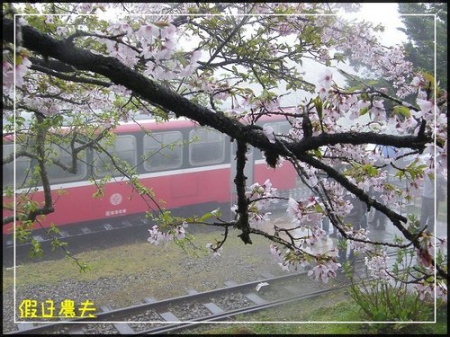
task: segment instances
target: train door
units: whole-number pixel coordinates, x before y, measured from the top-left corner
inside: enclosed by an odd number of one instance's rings
[[[234,181],[237,172],[236,167],[236,156],[237,142],[232,142],[231,145],[230,161],[231,165],[230,174],[230,193],[231,197],[230,201],[231,207],[237,203],[237,196],[236,187]],[[244,170],[244,174],[247,178],[246,182],[246,186],[251,186],[254,182],[254,150],[253,146],[248,146],[248,150],[246,154],[247,160]]]

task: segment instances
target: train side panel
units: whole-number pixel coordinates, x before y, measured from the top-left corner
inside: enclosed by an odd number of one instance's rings
[[[52,223],[57,226],[61,226],[101,219],[114,218],[156,210],[156,206],[150,197],[139,195],[126,180],[118,179],[120,181],[108,183],[104,186],[103,193],[96,197],[92,197],[97,191],[96,186],[90,183],[69,184],[71,186],[60,186],[53,190],[52,194],[56,211],[44,217],[39,218],[42,225],[48,228]],[[219,205],[230,201],[230,174],[229,165],[223,165],[219,167],[214,167],[207,169],[180,170],[176,172],[167,172],[163,175],[154,174],[150,176],[143,176],[141,180],[143,185],[153,190],[156,202],[160,202],[165,209],[175,209],[189,206],[213,203]],[[45,200],[42,192],[36,192],[32,199],[40,204]],[[4,226],[3,233],[9,233],[11,226]],[[13,212],[4,212],[4,216],[11,215]],[[35,228],[40,228],[36,223]]]
[[[283,162],[281,166],[275,169],[270,167],[266,164],[264,160],[259,160],[255,162],[254,180],[260,184],[264,183],[266,179],[270,179],[273,186],[279,190],[288,190],[296,187],[297,175],[295,170],[291,163],[287,161]]]

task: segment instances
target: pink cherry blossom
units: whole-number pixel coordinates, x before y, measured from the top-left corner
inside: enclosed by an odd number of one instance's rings
[[[423,280],[421,283],[415,284],[416,290],[418,292],[420,300],[424,301],[427,296],[433,297],[434,295],[434,284],[432,283],[425,284]]]
[[[293,218],[293,221],[299,221],[302,217],[302,213],[299,208],[299,203],[292,198],[289,198],[288,203],[287,213]]]
[[[12,86],[14,82],[14,78],[13,67],[9,62],[5,61],[3,61],[3,87],[4,89]]]
[[[282,261],[283,260],[281,252],[278,246],[274,244],[271,244],[270,247],[270,253],[274,256],[276,260]]]
[[[422,112],[422,113],[426,113],[432,111],[433,107],[433,103],[430,101],[422,99],[417,99],[417,103],[419,106]]]
[[[221,256],[222,248],[223,247],[217,248],[212,244],[211,243],[207,243],[205,247],[209,249],[209,252],[213,258],[219,257]]]
[[[183,239],[185,236],[185,227],[183,226],[177,226],[175,230],[175,237],[179,240]]]
[[[143,25],[138,29],[137,34],[137,35],[143,38],[148,44],[152,44],[154,42],[155,38],[159,36],[159,29],[153,25],[149,24],[145,25]]]
[[[171,24],[161,30],[161,35],[162,39],[165,39],[169,40],[173,39],[176,33],[176,27],[173,25]]]
[[[165,237],[163,233],[159,231],[159,227],[156,225],[154,225],[151,230],[150,228],[149,230],[150,236],[147,241],[153,244],[157,245],[162,241],[166,238]]]
[[[200,59],[202,54],[201,50],[195,50],[192,54],[190,59],[190,63],[193,65],[195,65],[199,59]]]
[[[274,133],[274,130],[272,126],[268,125],[264,125],[263,129],[263,133],[264,133],[271,143],[275,143],[276,141]]]
[[[422,87],[424,84],[424,80],[422,76],[418,75],[419,76],[415,76],[411,82],[411,86],[416,87]]]
[[[341,265],[330,260],[326,262],[319,264],[314,267],[309,271],[308,272],[308,276],[312,276],[315,280],[317,280],[321,281],[327,284],[329,280],[335,278],[337,274],[336,273],[337,270]]]
[[[383,251],[378,254],[371,257],[365,257],[365,264],[367,267],[371,276],[381,280],[386,281],[390,278],[388,270],[389,270],[389,266],[388,261],[389,257],[386,252],[387,251]]]
[[[331,69],[327,68],[321,75],[318,82],[322,87],[323,88],[326,90],[330,89],[332,84],[332,73]]]
[[[24,77],[27,73],[30,66],[31,66],[31,62],[27,57],[23,57],[22,60],[21,64],[16,65],[16,85],[20,87],[24,84]]]

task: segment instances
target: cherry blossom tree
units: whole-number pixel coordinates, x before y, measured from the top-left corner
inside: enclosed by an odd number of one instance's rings
[[[435,238],[430,228],[423,227],[414,216],[400,212],[420,188],[426,175],[433,176],[437,170],[446,176],[447,138],[446,92],[438,87],[434,80],[413,72],[413,65],[406,61],[402,46],[385,47],[380,44],[375,34],[380,28],[366,23],[347,22],[344,17],[334,16],[338,9],[357,10],[357,4],[293,3],[253,3],[87,4],[52,3],[3,5],[3,100],[4,134],[15,129],[18,147],[16,157],[36,158],[39,168],[33,177],[44,188],[45,204],[33,204],[24,192],[17,196],[19,228],[27,229],[43,215],[58,211],[53,204],[47,169],[51,163],[72,174],[77,171],[76,160],[88,146],[107,153],[105,144],[112,139],[112,131],[121,119],[132,120],[137,112],[165,121],[171,118],[184,117],[227,135],[237,143],[235,183],[238,197],[233,221],[223,221],[218,210],[193,219],[175,219],[159,205],[153,191],[141,185],[133,169],[113,157],[116,167],[148,202],[149,209],[160,213],[154,218],[170,229],[163,232],[157,224],[149,230],[151,243],[185,238],[187,221],[198,222],[223,228],[225,234],[222,239],[206,247],[216,256],[220,256],[230,230],[235,229],[245,244],[252,244],[251,236],[260,235],[272,241],[270,252],[284,269],[311,266],[310,276],[325,282],[334,277],[341,266],[337,258],[339,246],[321,255],[314,249],[325,234],[320,225],[327,217],[334,228],[355,250],[366,254],[368,266],[378,278],[394,277],[386,263],[387,247],[410,248],[419,256],[413,281],[422,295],[436,285],[439,294],[445,294],[448,275],[443,248],[446,238]],[[292,220],[292,228],[274,228],[273,232],[263,231],[259,225],[271,219],[268,204],[280,199],[270,181],[259,182],[247,187],[244,171],[248,145],[264,151],[268,166],[293,165],[300,179],[310,192],[303,200],[289,198],[287,212]],[[386,216],[402,234],[402,242],[371,242],[368,230],[355,228],[345,220],[356,199]],[[349,59],[364,65],[375,76],[391,82],[397,91],[395,96],[388,95],[384,89],[365,85],[357,89],[338,85],[335,79],[338,75],[354,80],[350,73],[339,69]],[[276,134],[271,127],[260,128],[256,123],[263,115],[283,115],[292,128],[285,134]],[[301,66],[307,60],[313,60],[325,68],[316,85],[307,80]],[[74,160],[68,163],[61,162],[56,155],[45,155],[49,144],[58,144],[70,150]],[[287,94],[305,98],[288,111],[283,108]],[[386,158],[378,149],[381,145],[396,149],[396,157]],[[388,180],[388,172],[393,172],[406,188],[397,187]],[[21,145],[31,136],[35,145],[33,152]],[[27,111],[34,115],[30,125],[24,122]],[[302,228],[306,234],[300,238],[293,233]],[[401,166],[397,161],[408,157],[407,165]],[[98,184],[99,194],[108,177]],[[11,223],[15,218],[6,217],[3,224]],[[424,151],[431,154],[429,159],[422,159]],[[386,112],[387,101],[395,106]],[[4,163],[15,159],[12,153]],[[405,102],[413,96],[415,104]]]

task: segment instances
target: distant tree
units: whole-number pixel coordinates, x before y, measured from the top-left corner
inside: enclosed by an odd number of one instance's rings
[[[400,17],[406,28],[397,28],[406,34],[408,38],[408,42],[404,44],[407,59],[412,62],[417,69],[421,69],[431,74],[434,74],[435,55],[436,57],[437,79],[440,83],[440,87],[447,88],[447,77],[448,65],[447,42],[448,37],[447,24],[447,2],[441,2],[417,3],[413,2],[403,2],[398,5],[400,14],[405,14]],[[435,40],[436,42],[436,54],[435,51]],[[435,22],[436,24],[436,33],[435,30]],[[416,14],[414,15],[406,15],[408,14]],[[436,16],[436,21],[434,15]]]
[[[415,73],[422,75],[424,82],[429,81],[434,81],[434,67],[436,59],[436,80],[438,84],[437,99],[441,101],[446,99],[446,91],[442,91],[441,88],[447,90],[447,61],[448,57],[447,50],[447,4],[437,2],[433,3],[398,3],[399,9],[400,17],[406,28],[398,27],[397,29],[405,33],[409,41],[402,43],[405,54],[405,60],[409,61],[413,64]],[[363,70],[361,76],[354,75],[347,78],[347,84],[349,88],[357,89],[361,89],[372,86],[376,86],[385,89],[386,93],[391,96],[395,96],[398,88],[393,86],[391,81],[373,74],[370,70],[368,71],[363,63],[357,59],[351,59],[351,64],[358,70]],[[385,107],[388,117],[399,110],[393,110],[398,104],[392,100],[386,100]],[[404,100],[414,105],[415,98],[411,96],[407,96]],[[378,31],[384,32],[384,28],[381,25],[377,26]],[[436,53],[433,45],[436,40]],[[435,19],[434,15],[436,15],[436,33],[435,30]]]

